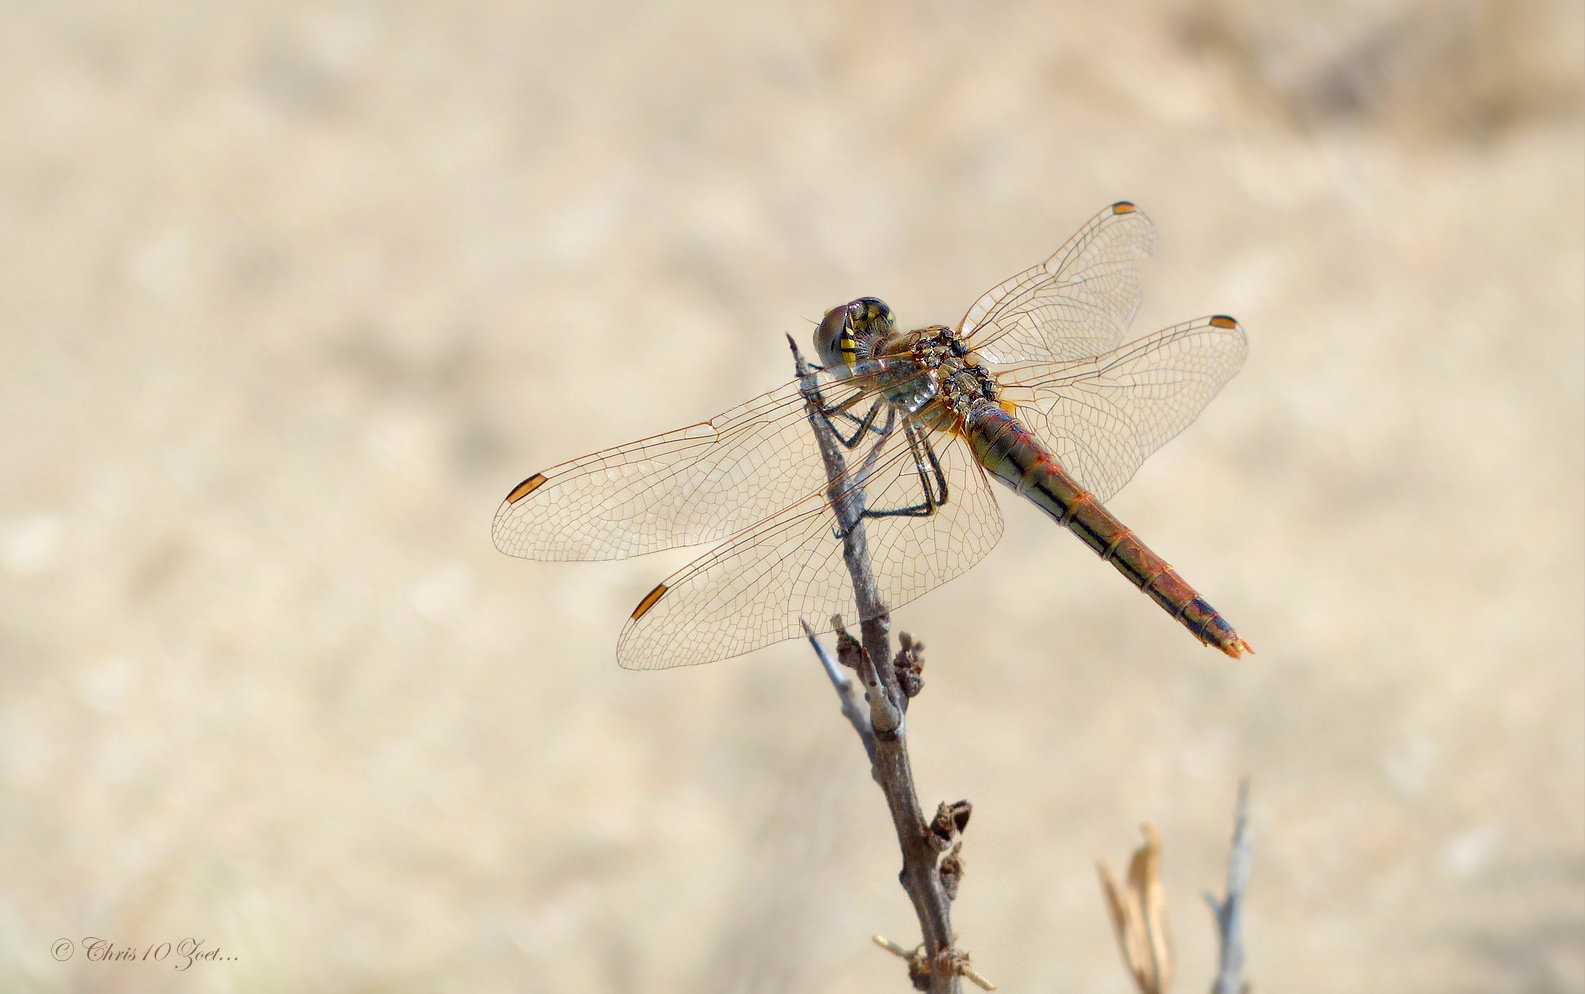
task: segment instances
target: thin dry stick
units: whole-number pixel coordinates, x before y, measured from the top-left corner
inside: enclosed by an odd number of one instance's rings
[[[831,655],[807,621],[801,621],[804,632],[840,699],[842,712],[858,734],[873,767],[875,763],[875,739],[868,717],[855,697],[852,680],[842,671],[841,666]]]
[[[1225,899],[1219,902],[1210,892],[1204,895],[1214,917],[1218,933],[1219,949],[1219,970],[1212,987],[1212,994],[1238,994],[1247,988],[1242,979],[1244,952],[1242,941],[1242,923],[1244,899],[1250,877],[1252,858],[1252,848],[1248,827],[1248,780],[1240,783],[1235,818],[1235,826],[1229,863]]]
[[[862,623],[863,652],[857,654],[860,677],[867,689],[873,773],[887,798],[903,857],[901,882],[914,905],[924,939],[925,958],[910,970],[917,987],[923,980],[935,994],[958,994],[966,958],[955,949],[949,911],[950,898],[939,868],[943,854],[955,849],[966,814],[948,834],[934,832],[925,820],[914,787],[906,743],[905,714],[908,700],[890,663],[889,618],[875,581],[863,528],[864,493],[848,483],[844,456],[820,409],[821,402],[813,374],[792,337],[788,338],[809,410],[809,419],[827,469],[827,494],[844,535],[844,559],[852,579]]]

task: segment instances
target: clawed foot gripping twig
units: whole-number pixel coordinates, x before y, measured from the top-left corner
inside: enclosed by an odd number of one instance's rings
[[[809,419],[825,463],[828,480],[827,496],[838,518],[845,562],[851,577],[861,618],[860,641],[849,635],[838,618],[832,619],[838,635],[835,664],[805,620],[804,629],[837,691],[843,711],[862,741],[891,811],[903,858],[901,881],[915,908],[924,940],[915,953],[881,942],[907,959],[915,988],[942,994],[958,994],[964,976],[988,990],[994,988],[968,966],[968,955],[956,949],[949,908],[962,874],[961,835],[971,809],[967,801],[941,806],[934,820],[927,823],[916,795],[907,751],[905,718],[908,702],[922,687],[923,646],[902,633],[898,655],[891,656],[887,608],[880,598],[864,535],[864,494],[848,482],[844,456],[824,408],[810,368],[789,336],[809,412]],[[840,666],[853,668],[864,688],[869,713],[859,704],[853,684]]]

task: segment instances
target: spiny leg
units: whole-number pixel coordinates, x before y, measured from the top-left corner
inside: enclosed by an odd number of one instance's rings
[[[850,450],[856,448],[865,435],[872,430],[881,435],[889,435],[895,425],[896,409],[882,397],[875,397],[866,415],[861,419],[848,410],[859,402],[873,395],[859,393],[841,404],[828,406],[822,401],[818,411],[833,434],[844,447]],[[852,435],[844,437],[832,419],[839,418],[856,426]],[[883,426],[876,427],[875,422],[882,407],[886,409],[887,416]]]
[[[930,442],[911,421],[903,425],[914,461],[924,500],[917,504],[884,510],[865,509],[861,514],[865,517],[910,516],[929,516],[948,501],[948,485],[939,461]]]
[[[911,422],[904,422],[904,429],[914,461],[923,499],[917,504],[881,510],[866,508],[860,512],[858,519],[890,517],[926,517],[933,514],[950,499],[948,484],[939,460],[928,438]],[[836,538],[845,538],[847,533],[839,529],[832,529]]]

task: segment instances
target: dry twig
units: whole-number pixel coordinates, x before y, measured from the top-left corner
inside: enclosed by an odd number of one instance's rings
[[[895,662],[890,654],[889,617],[875,581],[863,527],[864,492],[848,484],[844,455],[822,413],[813,373],[790,335],[788,339],[802,381],[811,424],[824,460],[828,479],[827,495],[842,531],[844,560],[851,577],[861,618],[862,651],[843,651],[842,638],[849,638],[837,618],[839,653],[852,657],[869,704],[868,721],[849,712],[850,693],[811,633],[811,637],[844,703],[843,707],[870,755],[873,774],[887,798],[903,857],[900,879],[916,910],[924,940],[917,956],[905,953],[916,988],[940,994],[957,994],[961,989],[958,977],[971,975],[966,955],[956,950],[949,909],[951,898],[941,872],[943,857],[953,854],[952,890],[961,872],[960,835],[967,813],[944,832],[931,831],[916,796],[906,744],[905,718],[909,697],[918,690],[919,646],[908,639]],[[905,691],[899,672],[909,685]]]
[[[858,735],[873,767],[875,762],[875,739],[866,714],[856,698],[853,682],[842,670],[838,661],[832,658],[830,653],[807,622],[802,621],[804,632],[831,682],[841,702],[841,710]]]
[[[1219,946],[1219,969],[1212,988],[1212,994],[1239,994],[1249,988],[1242,979],[1244,956],[1242,940],[1242,925],[1244,898],[1251,872],[1252,850],[1248,826],[1248,780],[1240,784],[1235,816],[1235,827],[1230,854],[1225,898],[1220,902],[1208,891],[1204,896],[1211,909],[1217,927]]]
[[[1142,994],[1167,994],[1173,976],[1172,949],[1164,896],[1160,881],[1161,841],[1153,825],[1147,822],[1141,827],[1146,841],[1132,856],[1126,885],[1121,883],[1104,859],[1097,864],[1111,919],[1125,963]],[[1244,895],[1248,885],[1252,855],[1247,815],[1248,781],[1240,783],[1225,900],[1219,901],[1210,892],[1204,895],[1212,911],[1218,932],[1219,968],[1210,994],[1248,994],[1249,987],[1241,978],[1243,964],[1242,925]]]

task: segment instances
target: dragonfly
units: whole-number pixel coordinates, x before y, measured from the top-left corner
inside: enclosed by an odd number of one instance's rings
[[[892,310],[878,298],[862,297],[827,311],[813,337],[822,366],[709,420],[574,459],[531,475],[511,489],[493,519],[493,543],[510,556],[553,561],[622,559],[682,546],[715,544],[711,550],[654,587],[634,608],[617,642],[618,663],[628,669],[656,669],[713,662],[813,631],[830,631],[844,619],[865,621],[842,556],[851,528],[863,526],[884,608],[902,605],[961,574],[986,556],[1002,535],[1003,521],[989,481],[1003,483],[1070,530],[1200,641],[1236,658],[1253,649],[1204,598],[1104,506],[1159,446],[1182,431],[1239,368],[1248,350],[1240,323],[1225,315],[1204,316],[1120,345],[1141,301],[1140,262],[1156,252],[1155,226],[1133,203],[1122,200],[1102,210],[1049,259],[1005,280],[981,296],[958,323],[901,331]],[[818,416],[844,449],[844,475],[831,481],[810,418],[811,396]],[[841,527],[836,507],[848,495],[859,500],[856,524]]]

